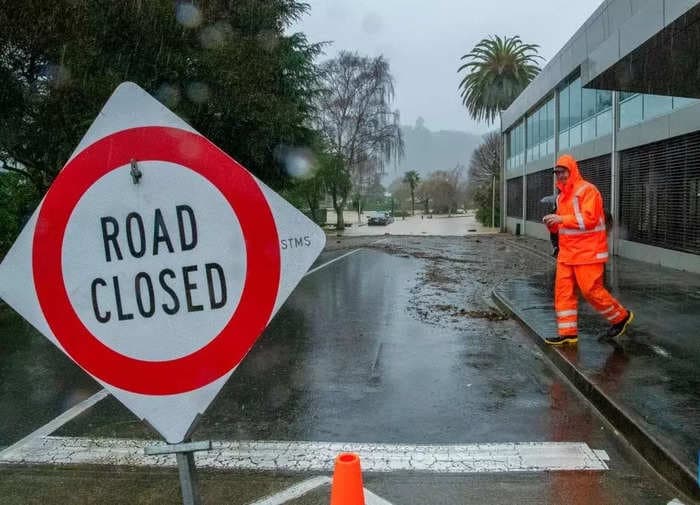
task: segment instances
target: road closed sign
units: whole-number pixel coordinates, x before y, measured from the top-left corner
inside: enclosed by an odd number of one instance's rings
[[[139,417],[146,420],[171,443],[182,441],[272,318],[325,246],[325,235],[318,226],[135,84],[125,83],[117,88],[60,173],[0,266],[0,296]]]

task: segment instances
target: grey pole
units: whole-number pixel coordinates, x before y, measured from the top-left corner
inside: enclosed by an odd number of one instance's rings
[[[200,505],[201,503],[196,480],[196,476],[194,458],[193,452],[178,452],[176,454],[182,497],[183,501],[183,505]]]
[[[495,229],[495,207],[496,185],[496,177],[494,173],[492,180],[492,212],[491,227]]]
[[[213,444],[209,441],[190,442],[188,440],[178,444],[172,444],[153,446],[144,448],[144,454],[151,456],[170,454],[175,453],[178,469],[183,505],[201,505],[201,501],[198,490],[194,457],[194,452],[211,450]]]

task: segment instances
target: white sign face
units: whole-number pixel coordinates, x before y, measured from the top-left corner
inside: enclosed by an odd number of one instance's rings
[[[183,441],[195,420],[206,408],[326,244],[324,232],[309,219],[133,83],[123,83],[112,95],[0,266],[0,296],[136,414],[147,421],[171,443]],[[132,177],[133,163],[143,175],[135,182]]]

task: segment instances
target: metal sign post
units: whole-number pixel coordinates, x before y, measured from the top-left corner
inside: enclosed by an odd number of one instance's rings
[[[211,441],[204,441],[192,442],[187,441],[177,444],[169,444],[165,446],[159,446],[145,447],[144,454],[153,456],[157,455],[172,454],[176,455],[183,505],[201,505],[196,476],[196,469],[194,459],[194,452],[199,451],[211,450],[212,446]]]

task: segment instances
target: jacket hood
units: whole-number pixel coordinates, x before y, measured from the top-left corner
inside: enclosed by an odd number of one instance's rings
[[[566,193],[570,192],[577,183],[583,179],[580,174],[577,162],[571,155],[566,154],[558,157],[555,167],[563,167],[569,169],[569,177],[565,185],[559,182],[556,183],[558,189],[562,192]]]

